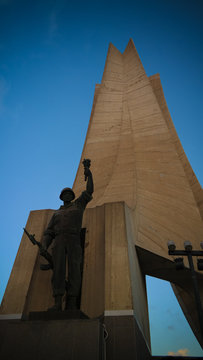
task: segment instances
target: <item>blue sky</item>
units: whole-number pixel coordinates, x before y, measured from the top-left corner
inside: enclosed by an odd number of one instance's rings
[[[0,0],[0,154],[1,174],[0,181],[1,201],[0,278],[0,299],[4,292],[22,235],[22,228],[25,224],[30,210],[60,207],[58,195],[63,187],[72,185],[75,177],[88,125],[93,99],[95,84],[101,82],[108,46],[111,41],[122,53],[131,37],[132,38],[148,75],[160,73],[165,96],[175,126],[185,151],[202,186],[203,180],[202,144],[203,123],[202,118],[202,86],[203,74],[202,67],[203,59],[202,38],[203,28],[202,24],[203,2],[196,0],[188,0],[96,1]],[[189,332],[185,343],[190,347],[188,355],[200,355],[199,349]],[[177,352],[183,345],[174,340],[174,349],[163,339],[164,348],[161,352]],[[154,352],[160,346],[154,340]],[[177,334],[172,327],[168,332]],[[161,290],[162,285],[151,285],[157,287]],[[155,338],[156,327],[152,330]],[[171,299],[171,307],[176,307]]]

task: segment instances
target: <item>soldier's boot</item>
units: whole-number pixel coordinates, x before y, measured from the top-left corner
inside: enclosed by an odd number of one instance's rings
[[[55,298],[55,302],[54,306],[53,306],[47,310],[50,311],[62,311],[62,296],[60,295],[58,295],[53,298]]]
[[[66,300],[66,303],[65,310],[74,310],[78,309],[77,302],[77,297],[73,296],[68,296]]]

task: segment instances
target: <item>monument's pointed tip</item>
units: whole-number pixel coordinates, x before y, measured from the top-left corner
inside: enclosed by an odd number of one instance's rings
[[[109,44],[109,48],[110,47],[116,48],[112,42],[110,42]]]
[[[110,41],[108,50],[115,50],[120,53],[120,52],[115,45],[111,42]]]
[[[130,38],[124,52],[129,48],[131,47],[135,48],[134,42],[132,38]]]
[[[131,38],[130,37],[128,44],[130,44],[134,45],[133,39]]]

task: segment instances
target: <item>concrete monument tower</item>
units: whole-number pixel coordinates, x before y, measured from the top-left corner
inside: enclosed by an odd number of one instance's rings
[[[198,248],[203,238],[203,191],[191,167],[182,147],[169,113],[158,74],[148,77],[141,62],[132,40],[130,40],[123,54],[110,43],[101,84],[96,86],[90,121],[81,158],[91,158],[95,188],[93,199],[88,205],[83,217],[83,226],[86,230],[84,252],[84,261],[80,308],[90,319],[101,318],[109,334],[107,342],[107,359],[150,359],[150,338],[145,278],[146,274],[170,281],[182,309],[199,342],[203,344],[188,267],[178,273],[168,253],[167,242],[172,239],[180,249],[185,241],[190,239],[194,248]],[[25,315],[35,311],[45,311],[51,304],[50,272],[41,272],[39,268],[40,258],[38,252],[23,235],[19,249],[2,303],[1,310],[2,315],[14,314]],[[43,233],[54,210],[37,210],[30,213],[26,227],[30,233],[35,233],[38,239],[42,239]],[[84,188],[83,169],[80,161],[73,188],[77,198]],[[203,277],[197,269],[200,292],[203,298]]]

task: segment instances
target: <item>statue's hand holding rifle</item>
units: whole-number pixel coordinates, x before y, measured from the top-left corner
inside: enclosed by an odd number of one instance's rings
[[[42,264],[40,265],[40,269],[43,270],[53,269],[53,261],[52,257],[48,252],[43,246],[42,244],[35,239],[35,234],[29,234],[29,233],[24,227],[23,229],[24,231],[27,236],[32,243],[33,245],[37,245],[38,246],[40,251],[40,255],[44,257],[48,262],[48,264]]]

